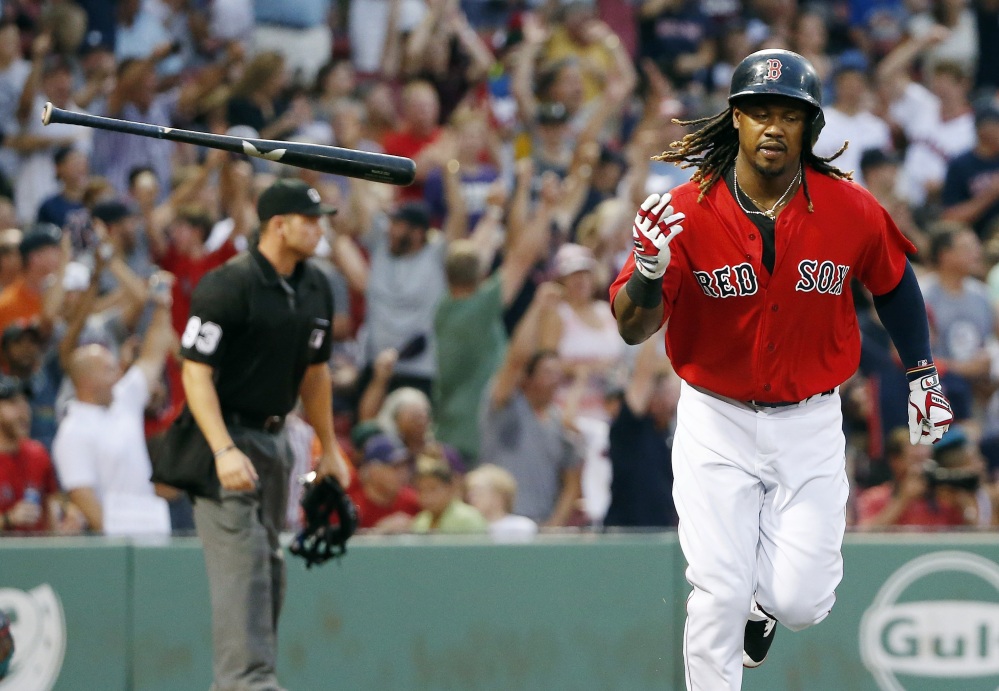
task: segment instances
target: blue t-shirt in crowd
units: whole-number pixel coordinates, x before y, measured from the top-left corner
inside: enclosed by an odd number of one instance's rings
[[[975,151],[969,151],[954,158],[948,166],[941,195],[941,202],[945,208],[967,201],[989,186],[999,182],[999,157],[988,159],[981,158]],[[976,232],[981,238],[985,238],[990,227],[999,214],[999,200],[990,205],[983,215],[973,225]]]
[[[678,9],[665,10],[654,17],[640,20],[638,24],[639,44],[639,58],[651,58],[667,76],[677,83],[685,83],[689,80],[687,76],[679,74],[673,69],[673,65],[680,55],[696,53],[703,42],[714,39],[713,25],[709,17],[700,9],[699,4],[688,0]]]
[[[62,194],[57,194],[44,201],[39,209],[37,218],[38,222],[45,222],[54,224],[70,235],[75,253],[83,252],[96,245],[96,237],[90,223],[91,217],[88,209],[82,203],[65,198]]]

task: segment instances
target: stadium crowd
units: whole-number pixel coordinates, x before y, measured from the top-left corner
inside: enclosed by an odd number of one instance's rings
[[[650,160],[688,130],[684,123],[724,110],[733,65],[759,48],[789,48],[812,60],[824,82],[826,124],[814,150],[835,161],[872,192],[919,251],[913,258],[930,314],[934,354],[958,422],[934,448],[907,444],[905,374],[862,286],[852,285],[864,339],[860,369],[841,389],[853,489],[849,520],[856,528],[999,526],[999,2],[993,0],[342,0],[3,0],[0,16],[0,533],[185,533],[192,529],[190,501],[179,492],[149,483],[150,457],[162,452],[162,434],[184,406],[176,355],[199,278],[255,242],[257,194],[278,177],[300,177],[337,208],[318,254],[335,296],[333,369],[336,430],[356,474],[351,489],[365,530],[375,533],[451,531],[520,539],[545,529],[654,529],[675,526],[669,452],[679,387],[659,337],[631,348],[618,336],[606,291],[631,249],[631,221],[644,196],[683,184],[693,171]],[[39,121],[46,101],[65,109],[220,134],[325,144],[410,157],[417,162],[417,182],[404,188],[303,170],[260,159],[161,140]],[[296,476],[309,470],[319,447],[299,410],[283,422],[296,453]],[[293,488],[287,528],[299,521]]]

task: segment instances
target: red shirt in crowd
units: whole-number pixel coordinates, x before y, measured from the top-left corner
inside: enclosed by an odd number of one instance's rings
[[[961,512],[955,507],[934,507],[925,499],[920,498],[911,502],[902,513],[894,524],[900,526],[943,527],[966,525]],[[865,490],[858,496],[857,503],[858,522],[862,525],[872,520],[888,506],[893,497],[893,484],[889,482]]]
[[[348,493],[358,509],[358,527],[363,528],[373,528],[383,519],[395,513],[400,512],[414,517],[421,509],[416,492],[410,487],[404,486],[391,504],[384,506],[377,505],[369,499],[363,490],[362,484],[355,476],[348,489]]]
[[[173,274],[175,278],[172,294],[172,307],[171,311],[173,328],[178,335],[182,334],[188,320],[192,295],[195,288],[205,274],[223,264],[238,253],[232,241],[228,240],[215,250],[198,257],[186,256],[178,253],[171,245],[157,263],[160,268]]]
[[[387,154],[409,158],[415,158],[417,154],[429,145],[437,141],[441,132],[439,128],[425,136],[417,136],[406,130],[400,130],[388,133],[384,138],[383,145],[384,150]],[[408,186],[398,188],[399,202],[419,201],[423,199],[423,182],[416,182]]]
[[[25,489],[32,486],[40,492],[43,510],[39,520],[35,525],[15,528],[19,531],[40,532],[47,530],[47,516],[46,501],[48,497],[58,491],[57,478],[49,454],[41,443],[31,439],[21,440],[18,450],[12,453],[0,451],[0,513],[6,513],[24,498]]]

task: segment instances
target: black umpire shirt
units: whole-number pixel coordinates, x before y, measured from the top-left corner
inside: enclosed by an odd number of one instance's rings
[[[255,247],[205,275],[198,284],[192,296],[190,317],[181,339],[181,356],[213,367],[215,384],[223,414],[234,413],[252,418],[286,415],[294,407],[302,379],[308,366],[326,361],[330,358],[333,299],[329,282],[319,268],[307,260],[299,263],[291,276],[283,279]]]

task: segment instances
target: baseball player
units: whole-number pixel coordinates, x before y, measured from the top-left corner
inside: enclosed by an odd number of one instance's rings
[[[954,418],[932,363],[924,303],[906,254],[915,250],[872,196],[812,149],[823,123],[820,81],[813,67],[799,54],[768,49],[748,56],[733,72],[728,108],[715,116],[680,124],[701,126],[656,158],[697,169],[691,180],[665,195],[649,195],[634,222],[634,251],[609,291],[621,334],[629,344],[647,340],[668,321],[665,338],[668,354],[682,382],[673,452],[674,494],[690,592],[683,647],[686,688],[707,691],[742,688],[742,669],[763,663],[779,623],[794,631],[819,623],[830,612],[843,569],[841,552],[848,489],[839,387],[859,367],[860,337],[851,294],[851,279],[857,279],[872,292],[878,313],[908,371],[910,442],[931,444],[942,436]]]

